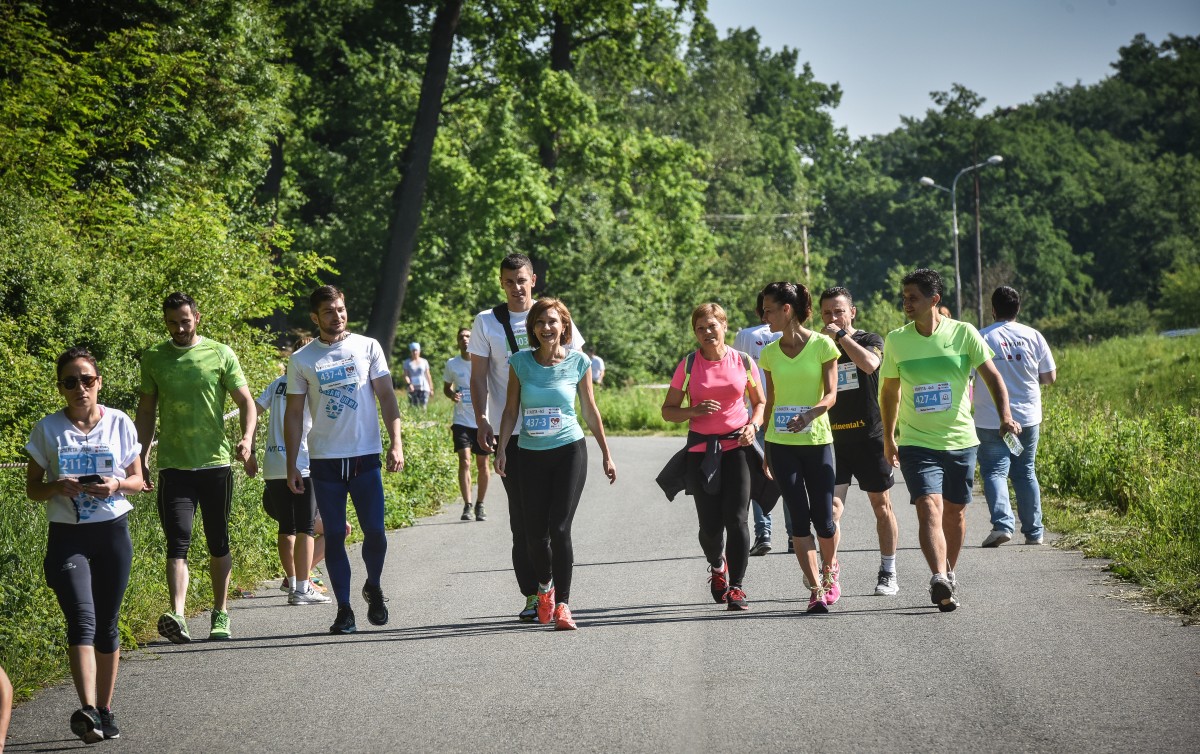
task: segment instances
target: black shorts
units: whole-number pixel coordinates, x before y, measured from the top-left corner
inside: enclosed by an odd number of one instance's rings
[[[478,442],[478,438],[477,429],[458,424],[452,424],[451,429],[455,452],[469,447],[474,455],[491,455],[490,451],[484,449]]]
[[[199,508],[210,555],[215,558],[227,556],[230,551],[228,531],[233,488],[231,466],[222,466],[193,470],[161,469],[159,473],[157,495],[158,512],[166,540],[168,559],[186,559],[189,551],[195,512]]]
[[[856,478],[861,489],[866,492],[883,492],[889,490],[894,484],[893,468],[884,457],[884,445],[882,435],[880,437],[833,443],[834,449],[836,473],[835,484],[840,485],[850,484],[852,477]]]
[[[283,535],[294,535],[298,533],[314,534],[314,525],[316,514],[316,500],[313,486],[307,477],[302,479],[305,493],[298,495],[292,492],[285,479],[274,479],[266,480],[262,499],[264,509],[269,516],[279,523],[278,534]]]

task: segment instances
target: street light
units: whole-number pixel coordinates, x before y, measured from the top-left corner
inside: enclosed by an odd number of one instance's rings
[[[994,155],[985,161],[965,168],[958,172],[952,182],[952,186],[948,188],[936,183],[932,178],[923,177],[918,181],[921,186],[945,191],[951,195],[952,203],[952,231],[955,274],[956,318],[961,320],[962,312],[961,280],[956,199],[956,190],[957,182],[964,174],[983,167],[1000,164],[1004,159],[998,155]],[[979,274],[980,282],[982,274],[980,264]],[[977,263],[981,261],[978,253]],[[983,326],[982,317],[979,326]],[[982,289],[979,294],[982,298]]]

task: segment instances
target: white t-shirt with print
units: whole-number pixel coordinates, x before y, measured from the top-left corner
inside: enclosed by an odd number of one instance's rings
[[[1038,379],[1040,374],[1056,370],[1056,365],[1047,342],[1041,333],[1032,327],[1013,321],[1000,321],[979,331],[982,337],[995,354],[992,360],[1007,388],[1012,418],[1021,426],[1031,426],[1042,423],[1041,387]],[[998,430],[1000,426],[1000,418],[987,386],[977,383],[973,395],[975,427]]]
[[[427,360],[422,357],[414,359],[410,358],[403,361],[402,366],[405,375],[414,390],[423,390],[428,392],[432,390],[430,368]]]
[[[96,426],[88,433],[82,432],[60,411],[45,417],[35,424],[25,448],[33,460],[47,472],[45,481],[52,482],[63,477],[77,477],[93,474],[121,479],[126,479],[125,469],[140,455],[141,447],[133,421],[121,410],[101,406],[102,415]],[[133,507],[122,492],[102,499],[83,493],[74,499],[61,495],[53,495],[46,503],[49,522],[80,524],[114,520],[128,513]]]
[[[286,394],[287,380],[286,376],[279,376],[261,393],[256,402],[262,411],[268,412],[267,437],[263,467],[263,478],[269,480],[287,479],[287,475],[284,427],[286,403]],[[311,414],[306,410],[303,414],[303,428],[300,446],[297,458],[297,466],[304,477],[309,477],[309,459],[307,439],[312,423]]]
[[[346,338],[332,345],[326,345],[317,338],[292,355],[288,362],[287,395],[307,394],[307,410],[313,420],[307,441],[310,459],[334,459],[381,453],[382,448],[377,405],[371,381],[390,374],[386,359],[377,341],[359,334],[348,334]]]
[[[475,428],[477,424],[475,419],[470,386],[471,367],[470,360],[457,355],[446,362],[443,375],[443,382],[452,384],[463,400],[454,404],[452,424]]]
[[[491,309],[486,309],[476,316],[473,323],[468,350],[470,354],[489,358],[488,395],[486,415],[494,430],[498,430],[498,422],[504,411],[509,373],[508,359],[511,355],[506,335]],[[526,327],[528,311],[516,313],[509,311],[510,322],[519,350],[529,350],[530,344]],[[574,321],[570,350],[582,350],[585,340]]]
[[[735,350],[747,352],[757,366],[763,350],[768,344],[782,338],[782,332],[772,333],[768,324],[761,325],[744,328],[738,331],[735,337],[733,346]],[[765,375],[762,368],[758,365],[758,374],[759,382],[765,392]]]

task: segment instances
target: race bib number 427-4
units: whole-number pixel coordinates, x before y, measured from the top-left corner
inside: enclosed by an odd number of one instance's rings
[[[950,384],[946,382],[916,385],[913,394],[915,410],[919,413],[930,413],[946,411],[952,407],[952,389]]]

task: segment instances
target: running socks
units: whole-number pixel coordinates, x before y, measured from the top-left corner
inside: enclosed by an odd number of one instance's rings
[[[881,556],[881,566],[880,570],[890,573],[895,573],[896,571],[895,565],[896,555],[894,554],[890,556]]]

